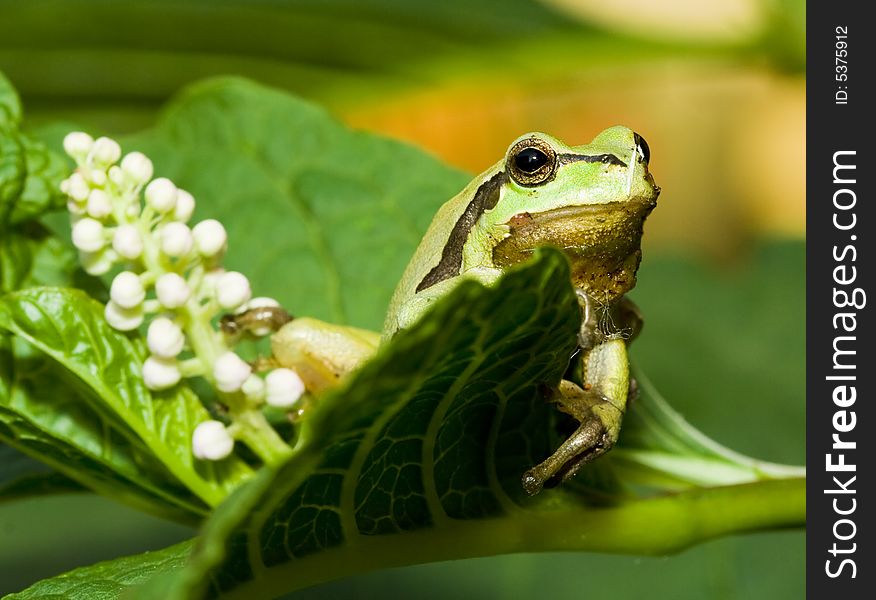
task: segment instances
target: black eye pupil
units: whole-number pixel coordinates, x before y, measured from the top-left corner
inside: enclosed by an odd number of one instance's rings
[[[546,154],[537,148],[531,147],[521,150],[514,158],[515,165],[521,172],[528,173],[533,173],[537,171],[548,162],[548,158]]]
[[[650,162],[650,149],[646,141],[643,137],[636,133],[634,136],[638,151],[646,164]]]

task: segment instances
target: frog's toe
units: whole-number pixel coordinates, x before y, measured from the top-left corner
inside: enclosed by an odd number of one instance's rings
[[[522,485],[527,494],[535,495],[544,487],[552,487],[574,476],[582,466],[608,451],[614,445],[614,439],[600,417],[593,415],[583,421],[576,431],[547,459],[524,473],[522,479]]]

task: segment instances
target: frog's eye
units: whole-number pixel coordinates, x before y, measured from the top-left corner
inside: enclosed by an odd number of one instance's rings
[[[548,159],[547,155],[537,148],[532,147],[521,150],[514,158],[515,165],[519,171],[529,174],[536,172],[547,163]]]
[[[510,149],[508,157],[508,169],[513,179],[519,184],[525,186],[535,186],[543,183],[551,179],[555,172],[557,160],[556,153],[550,145],[542,139],[533,137],[519,141]]]
[[[634,140],[636,144],[636,148],[637,152],[642,158],[646,165],[650,160],[650,149],[648,144],[644,138],[637,133],[634,133]]]

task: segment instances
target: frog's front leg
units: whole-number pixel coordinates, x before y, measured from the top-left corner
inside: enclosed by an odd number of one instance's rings
[[[629,386],[629,372],[626,345],[623,339],[615,338],[600,343],[585,354],[583,361],[583,388],[569,381],[561,381],[556,398],[561,410],[573,416],[580,424],[576,431],[545,461],[525,472],[522,479],[524,490],[531,495],[537,494],[544,486],[564,481],[575,475],[582,466],[608,451],[617,441],[626,405]]]

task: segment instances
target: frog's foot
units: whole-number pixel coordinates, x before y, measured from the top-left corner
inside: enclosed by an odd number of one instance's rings
[[[262,337],[271,333],[275,333],[294,318],[287,311],[278,305],[269,304],[252,307],[242,312],[223,315],[219,322],[220,328],[227,338],[236,339],[248,334],[257,337]]]
[[[617,439],[623,414],[607,397],[592,389],[586,390],[568,381],[563,381],[560,386],[557,399],[561,410],[575,417],[581,423],[575,432],[546,460],[525,472],[522,478],[522,484],[528,495],[535,495],[545,486],[552,487],[574,476],[584,465],[605,453],[612,448]]]

